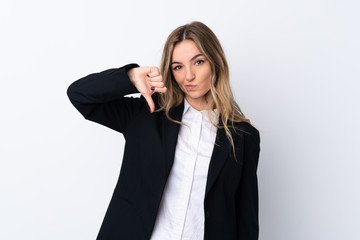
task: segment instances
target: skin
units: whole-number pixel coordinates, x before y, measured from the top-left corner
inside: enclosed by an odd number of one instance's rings
[[[185,94],[186,99],[192,107],[199,111],[205,110],[207,103],[208,93],[210,89],[211,69],[210,63],[200,51],[196,45],[192,40],[185,40],[175,45],[173,52],[171,68],[176,81],[181,89]]]
[[[185,40],[175,45],[173,52],[171,64],[171,69],[177,83],[184,93],[186,99],[192,107],[199,111],[206,109],[207,101],[209,96],[211,73],[211,67],[209,62],[197,47],[193,41],[189,40]],[[162,77],[158,68],[156,67],[140,67],[138,68],[134,68],[128,71],[128,75],[130,80],[140,93],[145,97],[150,109],[150,113],[154,112],[155,106],[151,96],[155,92],[166,92],[167,90],[164,85]]]
[[[137,89],[144,97],[147,102],[150,109],[150,113],[152,113],[155,109],[155,105],[151,97],[151,95],[155,92],[165,92],[168,90],[167,89],[164,85],[162,77],[158,68],[156,67],[139,67],[137,68],[133,68],[128,71],[128,75],[130,80]]]

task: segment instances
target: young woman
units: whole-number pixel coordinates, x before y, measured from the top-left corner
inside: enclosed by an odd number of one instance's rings
[[[207,26],[199,22],[193,22],[176,28],[169,36],[164,47],[160,70],[156,67],[139,67],[136,63],[91,74],[72,83],[67,92],[72,103],[86,119],[96,122],[122,133],[126,140],[122,165],[119,178],[97,239],[102,240],[220,240],[258,240],[258,206],[257,169],[260,146],[259,133],[245,117],[234,100],[230,86],[228,65],[222,48],[216,36]],[[126,97],[124,95],[141,92],[141,98]]]

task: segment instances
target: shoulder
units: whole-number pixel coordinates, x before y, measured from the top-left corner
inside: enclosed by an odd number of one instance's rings
[[[235,134],[242,139],[243,139],[245,146],[249,147],[253,147],[257,149],[260,147],[260,134],[257,128],[254,127],[251,123],[245,122],[237,122],[239,123],[235,123]]]
[[[240,133],[244,135],[247,135],[255,137],[259,137],[260,134],[259,133],[258,129],[254,127],[251,123],[245,122],[238,122],[234,124],[236,131],[238,134]]]

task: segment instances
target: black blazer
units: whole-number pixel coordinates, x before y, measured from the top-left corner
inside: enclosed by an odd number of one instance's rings
[[[163,112],[155,112],[151,114],[144,98],[124,97],[125,95],[138,92],[128,78],[127,70],[139,66],[135,64],[130,64],[123,67],[111,69],[98,73],[91,74],[72,83],[69,87],[67,93],[72,103],[79,112],[88,120],[96,122],[122,133],[126,141],[120,174],[110,203],[98,235],[97,240],[150,240],[164,188],[172,166],[179,128],[179,124],[169,121]],[[204,227],[204,240],[258,240],[259,227],[258,222],[258,204],[257,169],[260,146],[259,132],[250,124],[243,122],[235,124],[241,131],[232,131],[235,147],[235,158],[230,144],[223,129],[218,129],[214,148],[209,166],[204,201],[205,222]],[[171,118],[181,121],[184,103],[170,110]],[[157,108],[159,107],[157,99],[160,94],[156,93],[152,96]]]

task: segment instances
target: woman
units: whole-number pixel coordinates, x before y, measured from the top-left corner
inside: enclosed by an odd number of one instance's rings
[[[249,123],[234,100],[230,87],[228,66],[221,46],[216,36],[207,26],[199,22],[193,22],[176,29],[170,34],[165,44],[161,64],[161,72],[155,67],[143,67],[133,64],[92,74],[73,82],[68,89],[68,95],[72,103],[86,119],[96,122],[122,133],[126,140],[122,165],[119,178],[97,239],[102,240],[128,239],[143,240],[201,239],[212,240],[258,240],[258,194],[256,173],[258,161],[260,140],[258,131]],[[141,98],[123,97],[126,95],[141,92]]]

